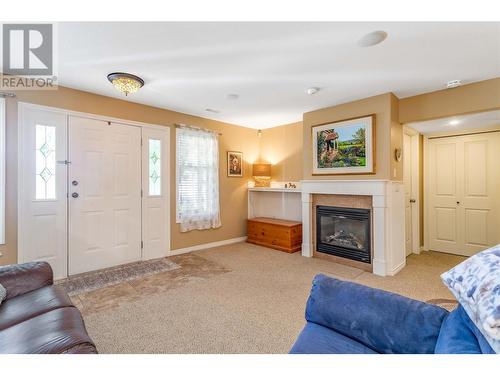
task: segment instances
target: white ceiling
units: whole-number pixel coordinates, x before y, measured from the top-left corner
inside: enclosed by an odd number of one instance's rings
[[[65,86],[250,127],[261,129],[302,120],[302,114],[312,110],[391,91],[401,98],[444,88],[446,82],[457,78],[467,83],[500,76],[500,23],[255,23],[58,23],[58,69],[59,83]],[[105,77],[114,70],[140,75],[147,83],[140,91],[126,98],[114,89]],[[374,47],[361,47],[356,44],[363,35],[374,30],[385,30],[388,34],[386,41]],[[321,89],[317,94],[309,96],[304,91],[309,87],[317,87]],[[238,94],[239,100],[227,100],[226,94]],[[207,107],[220,113],[206,112]]]
[[[491,111],[445,118],[420,122],[408,123],[407,125],[420,133],[428,135],[435,133],[462,131],[476,130],[495,127],[496,126],[500,126],[500,110]]]

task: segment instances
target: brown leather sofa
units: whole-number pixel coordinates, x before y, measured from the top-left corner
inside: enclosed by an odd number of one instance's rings
[[[78,353],[97,353],[96,347],[88,335],[80,312],[72,303],[64,288],[53,285],[53,273],[49,264],[45,262],[33,262],[24,264],[4,266],[0,267],[0,282],[5,288],[7,292],[6,298],[0,306],[0,353],[35,353],[39,354]]]

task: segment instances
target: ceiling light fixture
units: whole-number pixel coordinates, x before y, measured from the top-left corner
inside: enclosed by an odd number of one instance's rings
[[[316,87],[311,87],[307,89],[306,92],[309,95],[313,95],[317,93],[320,89]]]
[[[374,46],[381,43],[386,39],[388,35],[387,32],[381,30],[377,30],[369,33],[365,35],[358,41],[358,45],[362,47],[369,47]]]
[[[458,125],[460,122],[459,120],[455,119],[453,121],[452,119],[449,123],[449,125],[454,126]]]
[[[454,88],[460,86],[462,83],[462,81],[458,79],[456,80],[452,80],[447,82],[446,85],[447,88]]]
[[[137,76],[127,73],[117,72],[113,72],[115,73],[108,74],[107,78],[113,85],[118,91],[125,93],[126,97],[128,94],[137,92],[140,88],[144,86],[144,80]]]

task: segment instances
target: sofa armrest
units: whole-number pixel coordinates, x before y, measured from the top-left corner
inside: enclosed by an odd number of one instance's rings
[[[7,292],[7,299],[21,295],[48,285],[53,285],[53,272],[51,266],[46,262],[31,262],[21,264],[9,265],[0,267],[0,282],[5,288]]]
[[[306,312],[306,320],[332,329],[363,344],[380,353],[433,353],[442,323],[448,312],[442,308],[404,297],[396,294],[350,282],[343,281],[331,278],[324,275],[317,275],[314,280],[310,296],[307,303]]]

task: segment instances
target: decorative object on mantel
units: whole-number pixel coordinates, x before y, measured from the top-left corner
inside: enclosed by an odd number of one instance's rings
[[[401,161],[402,157],[402,149],[400,148],[396,148],[394,152],[394,156],[396,161]]]
[[[312,127],[313,171],[313,175],[354,174],[370,174],[375,172],[375,115],[367,116],[330,123],[317,125]]]
[[[255,187],[270,187],[271,173],[271,164],[263,163],[256,163],[258,164],[253,164],[253,168],[252,174],[254,178],[255,182]]]
[[[242,177],[243,175],[243,154],[240,152],[232,151],[228,151],[227,154],[227,176],[230,177]]]
[[[261,217],[259,218],[248,219],[247,230],[247,242],[271,248],[290,253],[300,251],[302,243],[302,222]]]
[[[297,187],[298,186],[294,183],[290,182],[287,184],[286,182],[284,186],[285,188],[296,189]]]

